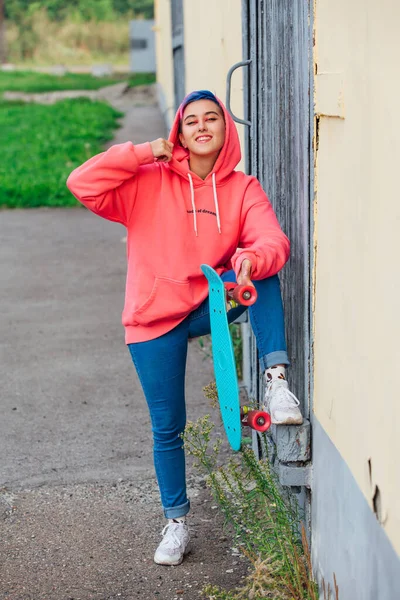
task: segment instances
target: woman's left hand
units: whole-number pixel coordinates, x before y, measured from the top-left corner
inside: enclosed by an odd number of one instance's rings
[[[248,285],[252,286],[253,285],[251,279],[250,279],[252,267],[251,262],[249,259],[244,259],[241,265],[240,271],[237,277],[237,281],[238,285]]]

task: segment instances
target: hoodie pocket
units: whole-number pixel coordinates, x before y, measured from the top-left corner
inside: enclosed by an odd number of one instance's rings
[[[157,322],[170,319],[177,319],[187,315],[193,308],[193,301],[189,282],[158,277],[155,280],[149,296],[146,300],[132,315],[132,321],[134,325],[151,325]]]

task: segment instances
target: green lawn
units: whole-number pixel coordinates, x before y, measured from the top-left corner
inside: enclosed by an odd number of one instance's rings
[[[130,86],[133,87],[139,85],[148,85],[156,82],[156,77],[154,73],[136,73],[134,74],[129,75],[128,80]]]
[[[76,167],[95,154],[101,152],[106,141],[112,138],[113,132],[117,126],[117,119],[122,115],[105,103],[83,99],[65,100],[52,105],[25,104],[10,102],[0,102],[0,133],[2,152],[0,164],[0,204],[2,208],[75,205],[77,202],[66,187],[65,182],[70,172]]]
[[[29,93],[33,93],[66,90],[95,90],[105,86],[117,83],[123,81],[128,81],[131,86],[149,84],[155,82],[155,75],[151,73],[123,74],[115,75],[108,77],[95,77],[89,74],[80,74],[68,73],[63,76],[58,76],[30,71],[20,71],[6,72],[0,71],[0,94],[6,91],[17,91]]]

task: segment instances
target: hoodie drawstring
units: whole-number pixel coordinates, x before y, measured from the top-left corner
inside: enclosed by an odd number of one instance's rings
[[[214,202],[216,212],[217,220],[217,224],[219,233],[221,234],[221,226],[219,210],[218,199],[216,185],[216,176],[214,172],[212,175],[213,188]]]
[[[191,201],[193,212],[194,225],[194,229],[196,236],[198,236],[197,223],[197,218],[195,202],[194,197],[194,187],[192,178],[190,174],[191,173],[188,173],[189,183],[190,183],[191,195]]]
[[[218,200],[216,185],[216,177],[215,173],[212,174],[213,192],[214,204],[216,212],[217,224],[219,233],[221,234],[221,225]],[[197,222],[197,218],[195,202],[194,195],[194,186],[191,174],[187,173],[188,177],[190,186],[191,194],[191,203],[193,211],[193,215],[194,229],[196,236],[198,236]]]

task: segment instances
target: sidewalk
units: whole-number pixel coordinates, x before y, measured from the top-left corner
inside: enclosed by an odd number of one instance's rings
[[[2,318],[0,322],[1,401],[0,440],[0,599],[15,600],[87,600],[91,599],[198,600],[203,586],[209,582],[230,588],[239,584],[248,567],[231,549],[234,544],[222,529],[222,519],[200,475],[189,466],[190,524],[193,534],[193,551],[180,567],[168,568],[154,565],[152,558],[164,524],[152,464],[151,429],[145,401],[123,339],[121,320],[125,280],[125,231],[120,225],[102,220],[83,208],[1,211],[0,268]],[[213,378],[212,364],[195,341],[189,345],[187,380],[188,419],[193,420],[211,410],[201,390]],[[162,119],[154,103],[140,106],[131,105],[115,140],[141,142],[165,135]]]

